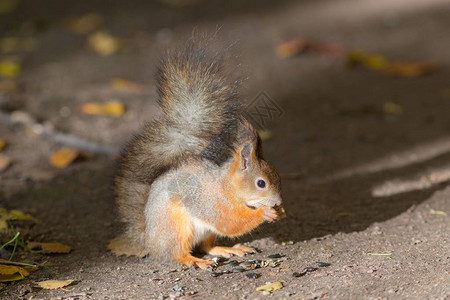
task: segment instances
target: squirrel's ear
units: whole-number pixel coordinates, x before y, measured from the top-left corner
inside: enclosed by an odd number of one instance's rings
[[[253,161],[254,153],[254,148],[252,144],[253,143],[246,143],[241,149],[240,153],[241,155],[241,170],[247,170],[247,169],[252,162]]]

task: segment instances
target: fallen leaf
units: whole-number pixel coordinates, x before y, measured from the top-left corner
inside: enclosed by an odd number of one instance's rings
[[[399,115],[403,114],[403,110],[402,106],[399,105],[392,102],[385,102],[383,106],[383,111],[387,114],[395,115]]]
[[[4,149],[6,145],[6,141],[1,139],[0,140],[0,151]]]
[[[282,42],[277,45],[275,49],[277,56],[281,58],[289,58],[305,52],[309,46],[309,42],[307,40],[300,38],[294,38]]]
[[[6,232],[8,228],[8,224],[6,220],[7,219],[1,218],[0,219],[0,233],[2,232]]]
[[[75,281],[73,280],[66,280],[62,281],[58,280],[45,280],[47,281],[36,282],[39,286],[45,289],[57,289],[65,287],[69,285]]]
[[[104,115],[108,115],[112,116],[119,117],[123,115],[125,111],[125,107],[124,106],[121,102],[115,101],[109,101],[111,102],[99,103],[85,103],[80,106],[80,111],[84,114]]]
[[[5,14],[7,14],[15,10],[19,2],[19,0],[0,0],[0,15]]]
[[[0,259],[0,264],[7,265],[18,266],[23,269],[29,272],[32,272],[37,270],[40,268],[36,265],[34,265],[23,263],[17,262],[5,260],[4,259]]]
[[[36,38],[30,37],[26,38],[21,39],[20,44],[19,50],[27,52],[31,52],[36,50],[38,46],[38,42]]]
[[[398,62],[394,63],[389,63],[383,68],[383,72],[390,75],[401,77],[411,78],[419,76],[436,72],[439,70],[439,66],[433,62]]]
[[[18,210],[13,210],[9,211],[4,208],[0,208],[0,217],[7,219],[26,220],[30,220],[37,221],[35,218],[30,215],[24,213]]]
[[[275,282],[261,286],[256,288],[256,291],[269,291],[269,292],[283,288],[283,284],[279,281],[277,281]]]
[[[0,76],[7,78],[15,78],[20,75],[21,68],[19,64],[15,61],[11,60],[1,60],[0,63]]]
[[[142,87],[141,85],[137,83],[126,79],[119,78],[115,78],[110,81],[110,83],[111,87],[116,90],[121,91],[132,91],[130,92],[138,91]]]
[[[19,49],[20,43],[20,39],[15,37],[7,37],[0,40],[0,52],[4,53],[8,53],[17,52]]]
[[[64,168],[66,167],[76,160],[81,154],[79,151],[71,148],[66,147],[52,154],[49,161],[52,166],[59,168]]]
[[[347,53],[346,60],[347,65],[352,66],[358,65],[359,64],[365,66],[365,67],[370,69],[379,70],[384,69],[388,65],[388,61],[387,60],[384,56],[373,54],[367,53],[360,51],[351,51]]]
[[[88,38],[88,45],[98,54],[102,56],[109,56],[119,51],[122,47],[122,41],[119,39],[114,37],[108,33],[103,31],[99,31],[90,35]]]
[[[37,222],[37,219],[36,219],[32,216],[28,214],[26,214],[18,210],[13,210],[9,211],[8,215],[11,219],[20,220],[31,220],[35,222]]]
[[[11,80],[5,80],[0,82],[0,94],[3,93],[12,91],[16,89],[17,87],[17,83],[15,81]]]
[[[440,215],[447,216],[447,213],[444,211],[437,210],[431,209],[430,210],[430,214]]]
[[[273,135],[271,131],[269,130],[259,130],[258,133],[262,141],[264,141],[269,140],[272,136]]]
[[[73,33],[82,35],[87,34],[91,32],[100,28],[104,24],[104,19],[102,15],[95,13],[90,13],[77,18],[76,17],[72,17],[65,19],[63,24],[65,28],[69,31]]]
[[[27,276],[29,276],[29,272],[23,268],[22,267],[0,264],[0,282],[3,282],[14,281],[23,279]]]
[[[12,161],[10,158],[4,155],[0,154],[0,172],[4,171],[11,165]]]
[[[50,243],[32,242],[28,242],[27,246],[31,249],[40,248],[46,252],[43,253],[69,253],[72,249],[68,246],[64,245],[60,243]]]

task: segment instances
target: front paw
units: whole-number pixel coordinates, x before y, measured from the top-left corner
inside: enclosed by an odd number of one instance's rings
[[[263,213],[263,219],[269,222],[273,222],[277,220],[278,218],[278,214],[276,209],[272,207],[267,206],[263,206],[259,209],[261,209]]]

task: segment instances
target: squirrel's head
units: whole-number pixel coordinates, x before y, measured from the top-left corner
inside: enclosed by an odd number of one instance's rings
[[[256,141],[246,142],[237,148],[230,169],[232,181],[229,184],[238,198],[245,202],[246,205],[253,208],[257,208],[261,206],[268,206],[272,207],[281,205],[281,183],[279,175],[275,169],[270,164],[264,160],[259,137]]]

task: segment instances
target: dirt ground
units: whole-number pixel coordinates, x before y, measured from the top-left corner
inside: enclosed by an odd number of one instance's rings
[[[224,299],[450,299],[450,116],[450,4],[447,0],[279,1],[204,1],[184,7],[173,6],[177,1],[31,1],[20,1],[16,10],[0,18],[0,36],[33,36],[39,45],[35,51],[20,54],[23,68],[15,92],[0,93],[0,109],[4,112],[22,111],[59,131],[110,147],[120,147],[143,123],[156,115],[154,76],[156,62],[162,52],[190,36],[192,30],[213,32],[220,26],[218,38],[223,45],[234,44],[231,63],[239,64],[239,73],[248,79],[243,83],[242,98],[249,103],[262,91],[283,110],[282,116],[272,118],[266,127],[273,135],[265,143],[266,156],[283,175],[283,200],[288,217],[276,223],[267,224],[238,240],[258,249],[260,253],[226,260],[213,273],[145,259],[116,257],[106,251],[106,244],[120,229],[114,207],[113,178],[117,162],[107,155],[97,155],[61,170],[50,166],[48,156],[63,146],[16,126],[0,123],[0,139],[8,140],[8,146],[1,153],[13,159],[12,166],[0,174],[0,206],[30,213],[41,221],[29,231],[29,238],[36,241],[61,242],[74,248],[70,254],[44,255],[19,252],[15,259],[48,263],[49,267],[34,272],[24,280],[11,283],[0,293],[0,299],[153,299],[179,298]],[[395,78],[367,68],[346,68],[342,58],[311,53],[288,59],[277,58],[273,49],[282,39],[303,37],[383,55],[394,61],[432,60],[440,65],[440,72],[417,78]],[[105,19],[105,29],[124,40],[124,49],[116,54],[102,58],[86,47],[86,36],[72,34],[63,29],[62,21],[72,15],[79,16],[91,12],[101,13]],[[78,107],[85,102],[100,102],[118,99],[126,104],[127,113],[119,118],[80,114]],[[228,264],[232,259],[239,263],[264,258],[279,253],[277,266],[256,269]],[[74,279],[75,283],[60,290],[42,290],[34,282],[48,279]],[[143,84],[138,91],[116,91],[108,84],[112,78],[124,78]],[[284,288],[271,292],[256,291],[257,286],[280,280]],[[395,103],[399,109],[392,113],[385,109],[386,103]],[[223,240],[230,245],[238,241]]]

